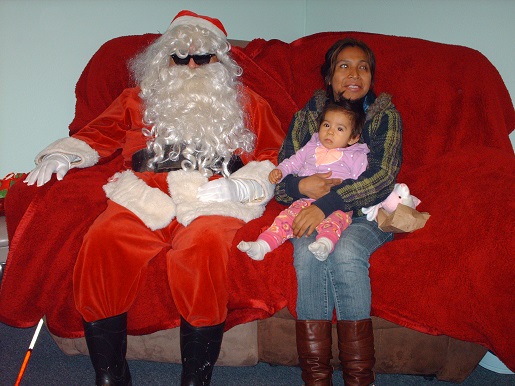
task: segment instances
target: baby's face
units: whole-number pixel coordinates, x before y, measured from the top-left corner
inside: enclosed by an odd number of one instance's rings
[[[352,122],[349,115],[342,112],[334,111],[327,111],[324,118],[319,127],[319,140],[327,149],[340,148],[344,148],[357,142],[358,138],[351,138],[352,128]]]

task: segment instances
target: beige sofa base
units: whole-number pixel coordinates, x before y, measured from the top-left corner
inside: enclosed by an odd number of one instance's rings
[[[466,379],[487,352],[486,348],[476,344],[462,341],[445,336],[433,336],[402,327],[377,317],[373,317],[374,335],[376,354],[375,372],[380,373],[435,375],[440,381],[461,382]],[[278,365],[298,366],[295,339],[295,321],[287,310],[283,309],[270,318],[236,326],[225,333],[217,366],[254,366],[260,361]],[[127,359],[180,363],[179,329],[175,328],[141,336],[128,336]],[[63,338],[51,335],[63,352],[69,355],[89,355],[84,338],[74,339]],[[338,358],[336,325],[333,329],[333,367],[339,368]]]
[[[162,362],[177,363],[181,363],[179,343],[180,342],[179,327],[174,329],[164,330],[146,335],[135,336],[129,335],[127,346],[127,359],[138,360],[148,360]],[[253,366],[257,364],[259,360],[258,355],[257,326],[258,322],[254,321],[246,324],[238,325],[227,331],[224,335],[220,355],[216,365],[227,366]],[[59,337],[51,334],[52,337],[63,352],[69,355],[76,355],[78,354],[89,355],[86,343],[84,338],[80,338],[72,339]]]
[[[453,382],[461,382],[467,378],[481,360],[488,350],[480,345],[455,339],[447,336],[435,336],[422,333],[395,324],[377,317],[372,317],[374,332],[374,339],[376,354],[376,363],[374,368],[377,373],[394,374],[435,375],[439,380]],[[295,341],[295,321],[286,309],[280,311],[272,317],[258,322],[259,360],[268,363],[294,366],[298,364]],[[333,325],[333,358],[332,363],[335,368],[339,368],[336,325]]]

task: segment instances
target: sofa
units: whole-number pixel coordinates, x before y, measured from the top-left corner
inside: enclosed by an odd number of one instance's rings
[[[515,114],[511,98],[497,70],[481,53],[470,48],[413,38],[361,32],[320,32],[288,43],[278,40],[255,39],[249,42],[233,41],[232,55],[243,69],[242,82],[266,99],[280,120],[284,136],[293,115],[323,83],[319,71],[325,52],[336,40],[350,35],[366,42],[377,55],[375,91],[393,94],[393,100],[403,119],[403,164],[397,181],[406,183],[422,203],[416,208],[431,215],[424,227],[411,233],[399,233],[371,256],[372,309],[378,373],[431,374],[444,381],[461,382],[468,376],[489,349],[513,371],[515,367],[514,278],[515,158],[509,135],[515,127]],[[121,155],[117,154],[88,169],[72,169],[62,182],[51,181],[40,188],[16,182],[5,199],[9,254],[0,291],[0,322],[19,327],[32,327],[42,318],[60,348],[68,354],[87,354],[80,317],[73,304],[71,274],[80,243],[89,225],[107,204],[101,187],[121,165]],[[258,262],[250,259],[235,247],[240,241],[255,238],[283,207],[272,199],[261,217],[248,223],[234,237],[228,268],[230,293],[226,331],[218,365],[249,366],[261,361],[273,364],[297,365],[294,328],[296,285],[291,243],[286,243]],[[128,359],[180,362],[178,335],[179,316],[167,293],[163,254],[158,255],[149,265],[144,290],[128,313]],[[125,87],[132,85],[125,62],[157,38],[155,33],[114,38],[100,47],[86,66],[76,86],[76,112],[67,134],[72,134],[103,111]],[[335,342],[332,362],[338,367]]]

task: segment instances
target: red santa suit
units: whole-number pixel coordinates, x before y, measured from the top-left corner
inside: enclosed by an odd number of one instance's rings
[[[144,281],[148,262],[160,253],[166,253],[168,282],[171,292],[162,295],[172,297],[180,314],[191,324],[198,327],[221,324],[226,318],[228,299],[226,269],[229,252],[235,233],[244,223],[260,216],[273,194],[273,186],[268,183],[268,173],[273,169],[282,140],[280,123],[265,100],[248,88],[244,90],[248,96],[246,109],[248,120],[247,125],[257,136],[254,153],[241,155],[244,166],[228,178],[251,179],[259,183],[265,193],[259,199],[245,203],[231,201],[218,203],[199,201],[196,196],[197,188],[209,181],[197,171],[173,171],[168,173],[134,172],[130,169],[132,154],[146,146],[147,139],[142,133],[143,104],[139,96],[139,87],[124,91],[105,112],[71,137],[56,141],[39,154],[39,158],[57,152],[79,156],[74,167],[87,167],[96,164],[100,158],[108,157],[121,150],[125,169],[116,174],[104,187],[108,200],[107,209],[96,219],[85,236],[74,270],[74,295],[77,308],[87,322],[106,318],[127,312],[135,300]]]

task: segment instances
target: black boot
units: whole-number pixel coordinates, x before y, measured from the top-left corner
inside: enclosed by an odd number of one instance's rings
[[[128,386],[132,385],[128,364],[125,358],[127,347],[127,313],[92,322],[87,322],[83,321],[85,336],[90,356],[96,375],[96,386]]]
[[[205,386],[210,384],[213,367],[218,358],[222,341],[224,328],[224,323],[215,326],[199,327],[194,327],[181,317],[180,334],[180,342],[182,365],[181,386]]]

